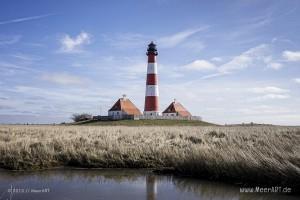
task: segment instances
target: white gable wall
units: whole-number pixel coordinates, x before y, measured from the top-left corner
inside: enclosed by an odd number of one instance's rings
[[[124,115],[127,115],[127,113],[123,111],[119,110],[120,111],[108,111],[108,116],[110,116],[114,119],[122,119]]]
[[[163,113],[163,116],[177,116],[177,113]]]

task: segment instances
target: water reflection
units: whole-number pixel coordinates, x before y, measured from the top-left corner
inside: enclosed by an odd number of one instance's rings
[[[107,169],[97,170],[76,170],[65,169],[61,170],[53,170],[33,172],[22,172],[0,171],[0,200],[5,199],[10,199],[10,195],[12,195],[11,199],[34,200],[42,199],[46,200],[55,199],[87,199],[91,200],[96,199],[112,199],[110,200],[120,199],[124,200],[129,199],[144,199],[149,200],[172,199],[217,199],[221,200],[236,199],[248,200],[252,199],[265,200],[273,199],[271,200],[282,199],[290,200],[298,198],[292,196],[261,194],[245,194],[239,192],[239,187],[225,184],[205,181],[189,178],[183,178],[168,176],[154,175],[151,171],[143,170],[111,170]],[[36,192],[20,193],[9,193],[8,190],[11,186],[23,189],[34,189],[38,192],[38,189],[49,188],[51,192],[41,193]]]
[[[299,197],[285,195],[281,194],[251,193],[240,193],[240,188],[234,185],[227,184],[215,182],[205,181],[200,181],[196,179],[188,179],[174,178],[173,183],[178,190],[185,192],[189,192],[194,194],[201,199],[227,199],[236,200],[234,199],[241,200],[253,200],[251,199],[260,200],[286,200],[299,199]]]
[[[156,200],[157,186],[156,181],[156,177],[153,175],[147,175],[146,178],[146,188],[147,200]]]

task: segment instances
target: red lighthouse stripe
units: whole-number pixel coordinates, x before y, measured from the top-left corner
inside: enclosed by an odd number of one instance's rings
[[[156,61],[156,55],[152,54],[149,54],[148,57],[148,63],[155,63]]]
[[[144,111],[158,111],[158,96],[146,96],[145,101],[145,106]]]
[[[146,84],[149,85],[157,85],[158,81],[157,79],[157,75],[155,74],[147,74],[147,80]]]

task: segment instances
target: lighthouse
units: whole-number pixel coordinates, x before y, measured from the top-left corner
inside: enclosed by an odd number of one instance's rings
[[[145,104],[144,109],[144,115],[151,116],[155,116],[159,115],[159,97],[158,82],[157,69],[156,56],[158,55],[156,46],[152,41],[148,46],[147,52],[146,54],[148,57],[147,75],[146,82]]]

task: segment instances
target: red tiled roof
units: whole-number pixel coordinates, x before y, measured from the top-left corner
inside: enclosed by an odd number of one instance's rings
[[[142,114],[138,108],[127,98],[120,98],[111,108],[109,111],[122,111],[128,114],[129,115],[140,115]]]
[[[166,110],[162,112],[165,113],[178,113],[179,116],[187,117],[188,116],[192,116],[190,112],[183,107],[183,105],[178,102],[173,102],[165,109]]]

